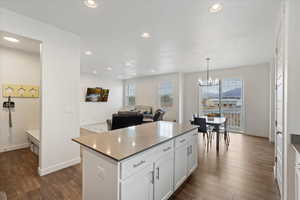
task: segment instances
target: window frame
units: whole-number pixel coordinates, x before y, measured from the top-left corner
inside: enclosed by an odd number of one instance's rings
[[[173,81],[169,80],[164,80],[159,83],[158,90],[158,101],[161,108],[166,108],[164,109],[172,108],[174,105],[174,85]],[[164,96],[169,97],[170,101],[169,104],[167,101],[162,104],[162,97]],[[166,93],[162,92],[162,90],[165,90]],[[165,86],[168,85],[167,87]],[[169,92],[166,92],[167,91]]]
[[[135,106],[136,104],[136,84],[134,83],[127,83],[125,89],[125,106]],[[134,98],[134,101],[131,105],[130,102],[129,98],[130,98]]]

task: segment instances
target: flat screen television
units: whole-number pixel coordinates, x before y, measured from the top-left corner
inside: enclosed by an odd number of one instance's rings
[[[109,89],[105,89],[98,87],[94,88],[87,88],[86,97],[86,102],[107,102],[108,100],[109,93]]]

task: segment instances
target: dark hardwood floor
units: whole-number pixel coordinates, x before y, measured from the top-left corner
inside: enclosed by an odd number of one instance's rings
[[[191,176],[182,187],[178,189],[171,199],[174,200],[280,200],[277,187],[273,179],[273,171],[274,149],[273,145],[269,143],[267,139],[236,134],[231,134],[231,144],[227,151],[222,140],[219,156],[216,154],[214,144],[207,150],[202,140],[202,136],[199,136],[200,143],[199,148],[199,167]],[[81,200],[81,166],[77,165],[43,177],[39,177],[37,173],[38,161],[37,157],[27,149],[3,153],[0,153],[0,191],[5,191],[9,200],[34,200],[39,199],[48,200]]]

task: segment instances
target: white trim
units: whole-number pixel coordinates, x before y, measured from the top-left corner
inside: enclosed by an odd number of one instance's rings
[[[5,152],[12,151],[20,149],[28,148],[30,145],[29,143],[25,143],[23,144],[11,145],[7,146],[3,145],[4,146],[0,146],[0,152]]]
[[[38,170],[39,175],[42,176],[49,174],[53,172],[58,171],[65,168],[78,164],[81,162],[81,158],[80,157],[64,162],[53,165],[45,169],[43,169],[39,167]]]

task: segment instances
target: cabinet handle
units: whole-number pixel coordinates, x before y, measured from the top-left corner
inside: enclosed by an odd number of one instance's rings
[[[151,171],[151,183],[154,184],[154,171]]]
[[[193,152],[193,149],[191,144],[190,149],[190,154],[194,153]]]
[[[143,160],[138,163],[133,165],[134,168],[138,167],[146,162],[146,161]]]
[[[187,152],[188,157],[191,153],[192,155],[192,145],[190,145],[189,147],[188,145]]]
[[[180,143],[182,143],[186,141],[186,139],[182,139],[181,141],[180,139]]]
[[[197,136],[199,134],[195,133],[194,132],[193,136]]]
[[[163,152],[165,152],[171,149],[171,147],[170,147],[163,149]]]
[[[159,167],[156,168],[157,172],[156,179],[159,180],[160,176],[160,171]]]

